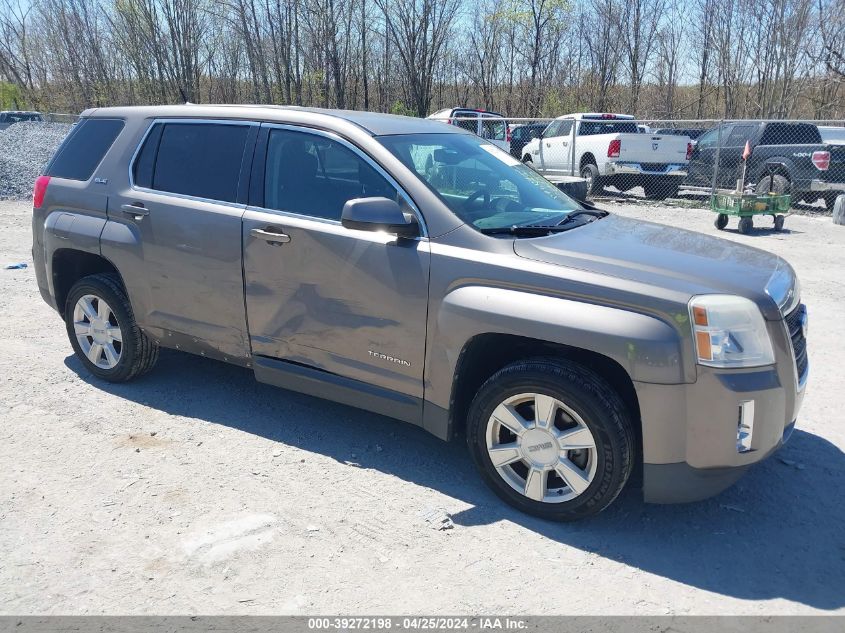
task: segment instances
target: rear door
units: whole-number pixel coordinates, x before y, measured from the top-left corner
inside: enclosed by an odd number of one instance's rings
[[[114,262],[126,278],[139,323],[155,331],[156,336],[167,337],[171,346],[235,358],[248,357],[241,263],[241,217],[244,212],[248,187],[246,180],[259,125],[255,123],[232,121],[163,120],[152,123],[133,161],[128,185],[119,187],[109,201],[109,223],[101,238],[103,254]]]
[[[244,279],[252,351],[258,365],[262,358],[278,360],[379,387],[417,399],[422,399],[429,270],[429,245],[426,238],[400,240],[388,234],[345,229],[340,222],[342,208],[348,199],[382,196],[395,199],[414,213],[408,198],[382,168],[357,147],[332,134],[291,126],[268,124],[263,127],[256,150],[250,205],[243,218]]]

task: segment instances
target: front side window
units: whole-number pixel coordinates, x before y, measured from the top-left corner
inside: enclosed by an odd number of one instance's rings
[[[723,146],[724,147],[744,147],[745,144],[751,140],[756,133],[757,129],[757,125],[735,125]]]
[[[734,127],[734,124],[724,124],[724,125],[711,129],[699,137],[697,145],[699,149],[704,149],[718,146],[720,139],[723,147],[724,147],[727,139]]]
[[[572,120],[561,120],[556,122],[556,127],[552,131],[553,133],[544,135],[550,137],[565,137],[571,135],[572,125]],[[554,123],[551,125],[555,125]]]
[[[340,220],[344,205],[351,199],[367,197],[386,197],[399,201],[397,191],[375,168],[353,151],[339,142],[319,135],[283,129],[272,129],[269,134],[265,167],[264,190],[264,208],[285,211],[325,219]]]
[[[545,225],[559,223],[570,212],[582,208],[579,204],[564,194],[547,180],[497,147],[479,138],[458,134],[416,134],[378,137],[379,142],[414,172],[443,202],[460,219],[478,229],[493,229],[535,224]]]

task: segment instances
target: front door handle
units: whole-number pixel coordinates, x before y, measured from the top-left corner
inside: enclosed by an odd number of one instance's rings
[[[290,236],[284,233],[258,228],[254,228],[249,232],[252,236],[266,241],[273,245],[278,245],[290,242]]]
[[[133,216],[136,220],[140,220],[145,216],[149,215],[149,210],[140,203],[134,203],[132,204],[122,204],[121,209],[124,214]]]

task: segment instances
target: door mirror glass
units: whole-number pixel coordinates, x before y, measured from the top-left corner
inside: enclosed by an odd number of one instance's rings
[[[400,237],[419,237],[419,227],[416,218],[413,214],[403,212],[397,202],[383,197],[370,197],[348,200],[343,207],[341,222],[344,227],[350,229],[370,231],[382,231],[394,234]]]

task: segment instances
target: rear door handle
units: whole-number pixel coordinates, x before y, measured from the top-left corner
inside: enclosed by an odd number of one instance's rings
[[[140,219],[144,216],[149,215],[149,210],[140,203],[134,204],[122,204],[121,209],[125,214],[134,216],[136,219]]]
[[[266,229],[254,228],[249,232],[252,236],[266,241],[274,245],[277,245],[290,242],[290,236],[284,233],[267,230]]]

